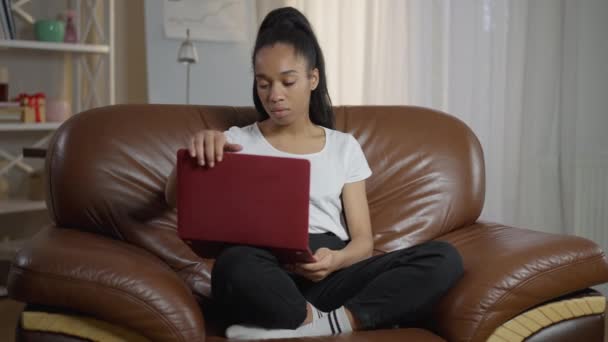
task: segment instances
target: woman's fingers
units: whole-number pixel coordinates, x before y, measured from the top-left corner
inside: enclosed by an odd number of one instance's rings
[[[190,156],[194,158],[195,157],[196,157],[195,137],[192,137],[190,140],[188,148]]]
[[[224,151],[235,152],[237,152],[243,149],[242,145],[238,144],[226,143],[224,146]]]
[[[293,272],[303,277],[316,282],[321,280],[325,278],[330,273],[326,271],[308,272],[306,272],[301,270],[297,270]]]
[[[205,143],[204,154],[205,152],[205,158],[206,162],[209,167],[213,167],[215,162],[215,153],[214,138],[213,134],[206,134],[204,139]]]
[[[214,134],[215,142],[215,149],[216,161],[221,162],[223,158],[224,147],[225,143],[225,138],[223,133],[219,132],[218,133]]]
[[[237,152],[242,150],[242,146],[238,144],[233,144],[227,143],[226,138],[223,132],[208,130],[204,130],[194,135],[194,136],[190,141],[188,148],[191,157],[196,157],[201,166],[207,165],[209,167],[213,167],[215,163],[223,160],[224,151],[233,152]]]
[[[315,272],[327,269],[328,267],[327,263],[323,260],[322,260],[312,263],[300,264],[296,265],[296,267],[304,271],[309,272]]]
[[[199,165],[204,166],[205,164],[205,156],[204,151],[205,153],[205,148],[204,135],[200,134],[198,134],[195,138],[195,155],[198,160],[199,164]]]

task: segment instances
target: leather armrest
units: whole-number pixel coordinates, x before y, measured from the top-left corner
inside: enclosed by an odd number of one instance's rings
[[[69,229],[49,227],[37,234],[16,256],[9,271],[8,286],[10,297],[21,301],[72,309],[106,321],[130,328],[153,340],[191,341],[204,339],[204,320],[200,309],[190,290],[178,276],[160,260],[142,249],[97,235]]]
[[[122,238],[131,245],[137,246],[151,253],[162,260],[168,265],[183,279],[200,302],[206,297],[211,297],[211,271],[215,260],[202,258],[188,245],[178,237],[176,230],[176,211],[168,209],[163,212],[141,221],[130,218],[126,215],[122,216],[118,223]]]
[[[608,282],[608,262],[602,250],[593,242],[583,238],[562,234],[554,234],[493,224],[479,223],[454,231],[440,238],[453,244],[463,256],[464,274],[461,280],[440,301],[436,315],[439,333],[450,341],[485,341],[498,326],[528,309],[558,297],[599,284]]]

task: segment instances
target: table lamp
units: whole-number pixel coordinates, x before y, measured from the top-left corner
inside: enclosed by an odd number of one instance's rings
[[[187,36],[185,41],[181,45],[179,49],[178,54],[177,60],[179,63],[186,64],[187,68],[186,91],[186,104],[189,104],[190,86],[190,65],[198,62],[198,57],[196,48],[190,39],[189,29],[187,29]]]

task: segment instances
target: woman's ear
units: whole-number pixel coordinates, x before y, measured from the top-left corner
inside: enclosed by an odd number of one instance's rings
[[[313,91],[317,88],[319,81],[319,72],[318,68],[314,68],[311,72],[310,78],[311,80],[311,91]]]

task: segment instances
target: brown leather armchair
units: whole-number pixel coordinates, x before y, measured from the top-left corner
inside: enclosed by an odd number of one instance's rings
[[[47,203],[54,225],[43,229],[16,255],[9,273],[9,296],[28,303],[17,329],[21,341],[74,341],[85,340],[220,341],[224,325],[222,313],[209,298],[211,260],[201,259],[175,235],[176,215],[164,202],[164,185],[175,161],[175,150],[186,145],[191,134],[208,127],[224,130],[233,125],[245,125],[259,119],[253,108],[163,105],[121,105],[94,109],[74,116],[59,128],[50,144],[46,159]],[[377,254],[435,239],[447,240],[457,247],[464,259],[465,275],[441,301],[427,329],[401,329],[359,332],[342,336],[317,339],[324,341],[603,341],[605,298],[588,287],[608,281],[608,263],[601,249],[591,241],[573,236],[551,234],[477,221],[484,202],[484,161],[481,146],[472,131],[458,119],[430,109],[404,106],[335,107],[338,130],[350,132],[359,140],[374,172],[367,185]]]

